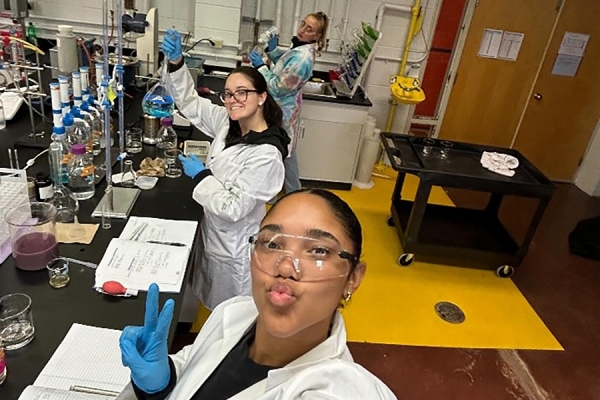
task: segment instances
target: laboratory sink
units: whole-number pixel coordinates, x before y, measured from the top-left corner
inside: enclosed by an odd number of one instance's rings
[[[317,82],[309,81],[303,86],[302,91],[303,95],[308,95],[322,97],[332,98],[336,98],[336,96],[332,84],[329,82]]]

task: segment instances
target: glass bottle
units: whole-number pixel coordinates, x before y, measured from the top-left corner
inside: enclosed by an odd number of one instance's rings
[[[6,127],[6,121],[5,117],[4,108],[2,100],[0,100],[0,130],[5,129]]]
[[[167,117],[169,118],[161,118],[161,124],[162,126],[158,133],[157,150],[157,157],[165,159],[164,152],[170,148],[177,148],[177,134],[172,126],[173,122],[173,118]]]
[[[58,175],[54,175],[55,168],[52,163],[55,162],[51,153],[49,153],[49,160],[52,171],[51,179],[55,183],[68,184],[68,164],[71,157],[70,151],[71,147],[64,127],[53,127],[53,134],[51,135],[52,143],[57,143],[59,154],[56,162],[58,162],[57,167]],[[52,152],[52,146],[49,151]]]
[[[0,383],[1,385],[4,381],[6,377],[7,371],[6,366],[6,362],[4,349],[2,345],[2,339],[0,335]]]
[[[47,201],[56,207],[57,211],[56,221],[65,223],[73,220],[79,209],[79,205],[78,201],[70,190],[59,180],[55,178],[63,173],[61,162],[63,159],[63,154],[59,143],[55,142],[52,142],[49,147],[49,154],[51,171],[51,175],[54,181],[52,197]],[[68,168],[64,174],[66,180],[65,183],[68,183]]]
[[[99,113],[95,108],[91,107],[88,102],[82,102],[81,109],[86,121],[87,121],[90,126],[91,134],[90,140],[92,144],[92,152],[94,156],[99,154],[101,151],[101,140],[103,135],[102,126],[102,121],[100,117]]]
[[[95,194],[94,179],[94,166],[92,160],[87,156],[85,144],[74,144],[71,149],[73,156],[69,164],[69,181],[68,185],[75,197],[79,200],[83,200],[91,198]]]
[[[130,160],[125,160],[124,163],[124,167],[122,175],[121,184],[121,186],[126,187],[134,187],[135,185],[136,178],[136,174],[134,170],[133,169],[132,161]]]

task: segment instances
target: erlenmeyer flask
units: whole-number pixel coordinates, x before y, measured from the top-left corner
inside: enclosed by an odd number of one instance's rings
[[[133,187],[135,186],[136,178],[136,174],[134,170],[133,171],[132,161],[127,159],[124,163],[124,170],[123,170],[121,182],[121,186],[126,187]]]
[[[158,118],[171,117],[174,111],[174,100],[172,94],[166,81],[168,73],[166,65],[168,64],[164,62],[161,74],[161,80],[150,89],[143,99],[142,104],[144,113]]]

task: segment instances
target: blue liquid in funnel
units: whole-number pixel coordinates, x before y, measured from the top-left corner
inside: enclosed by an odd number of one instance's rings
[[[174,101],[172,97],[168,96],[163,96],[155,95],[148,98],[144,98],[143,103],[143,111],[147,114],[156,117],[160,118],[167,117],[172,117],[174,110]]]

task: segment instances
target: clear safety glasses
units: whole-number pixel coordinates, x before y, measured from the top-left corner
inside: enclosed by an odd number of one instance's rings
[[[295,274],[296,279],[307,282],[334,279],[347,276],[350,271],[351,264],[359,261],[356,256],[342,249],[337,241],[327,237],[314,238],[275,233],[268,231],[264,231],[250,237],[251,252],[259,269],[268,274],[274,276],[279,275],[282,269],[286,268],[283,264],[287,261]]]

